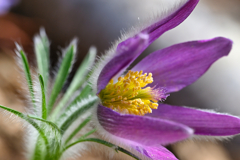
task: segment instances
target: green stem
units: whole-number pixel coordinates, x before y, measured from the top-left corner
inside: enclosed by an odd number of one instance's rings
[[[59,116],[57,117],[59,118],[55,119],[57,111],[56,113],[54,109],[54,111],[51,117],[51,120],[57,122],[57,123],[61,121],[61,118],[62,120],[64,116],[65,117],[67,112],[78,102],[79,102],[87,96],[91,95],[91,92],[89,95],[89,92],[93,89],[87,84],[81,91],[81,93],[67,106],[63,113]]]
[[[98,97],[96,96],[92,96],[94,97],[90,97],[88,101],[89,102],[83,103],[83,105],[76,110],[67,117],[65,121],[64,119],[64,121],[60,127],[61,131],[62,129],[63,134],[73,122],[82,114],[94,106],[94,105],[98,99]]]
[[[65,147],[63,151],[63,152],[70,148],[71,147],[81,142],[86,142],[86,141],[90,142],[94,142],[104,145],[108,147],[113,148],[116,150],[114,151],[119,151],[128,155],[132,157],[137,160],[140,160],[140,158],[139,158],[135,155],[121,147],[115,145],[109,142],[107,142],[103,140],[95,138],[89,138],[87,139],[80,139]]]
[[[66,145],[80,130],[91,120],[91,116],[90,116],[84,120],[72,133],[66,140],[65,143]]]
[[[58,127],[57,125],[50,121],[43,119],[40,118],[35,116],[29,115],[27,115],[28,117],[36,120],[41,121],[48,124],[49,125],[53,127],[51,128],[53,128],[59,132],[61,135],[62,133],[62,132]]]

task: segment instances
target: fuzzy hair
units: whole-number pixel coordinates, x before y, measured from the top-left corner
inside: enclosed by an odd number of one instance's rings
[[[117,148],[111,148],[104,146],[104,145],[93,142],[83,142],[85,143],[80,143],[73,146],[68,150],[64,153],[61,159],[72,158],[83,158],[87,154],[93,154],[94,152],[94,156],[100,156],[105,159],[125,159],[132,158],[127,155],[123,153],[119,152],[118,153],[114,150]],[[123,147],[140,158],[144,160],[148,160],[148,158],[142,155],[138,152],[125,144],[121,142],[121,138],[111,135],[110,135],[112,138],[109,137],[109,133],[105,136],[104,131],[103,133],[101,129],[102,129],[106,132],[99,124],[99,128],[98,128],[95,122],[95,120],[93,120],[85,126],[78,135],[77,137],[83,134],[88,132],[93,129],[96,128],[99,131],[89,136],[88,138],[100,138],[117,145]],[[89,111],[91,112],[87,112],[76,121],[74,123],[68,130],[65,135],[63,139],[67,139],[65,138],[74,130],[72,129],[76,128],[80,121],[81,123],[86,117],[90,115],[89,113],[95,113],[97,107],[92,107],[94,108]],[[94,115],[92,115],[92,119],[94,119],[97,117]],[[117,140],[118,140],[120,141],[116,141]]]
[[[178,10],[181,7],[186,3],[186,0],[181,0],[183,1],[173,1],[169,2],[168,0],[168,5],[166,5],[167,1],[160,1],[158,2],[162,4],[160,10],[162,12],[153,13],[151,18],[138,23],[137,27],[132,27],[128,32],[124,31],[121,32],[121,37],[113,43],[110,49],[105,52],[105,54],[100,57],[97,58],[98,62],[95,65],[92,71],[92,75],[90,81],[93,89],[96,94],[97,90],[97,84],[98,78],[102,70],[111,59],[115,56],[117,45],[122,42],[129,38],[134,36],[139,33],[144,29],[153,24],[167,17]],[[122,146],[127,149],[131,152],[143,159],[149,159],[127,145],[129,144],[133,144],[136,142],[132,142],[113,135],[108,132],[100,125],[98,120],[97,117],[97,106],[94,110],[93,115],[92,122],[95,126],[101,138],[105,139],[105,140],[121,146]],[[93,145],[91,147],[94,151],[96,148],[99,152],[99,150],[105,151],[103,152],[106,153],[106,147],[102,147],[101,145]],[[112,159],[116,154],[114,150],[112,149],[112,152],[109,152],[108,159]],[[111,149],[108,149],[108,151],[111,150]],[[169,9],[169,5],[171,6]]]
[[[58,53],[58,58],[59,56],[56,66],[53,67],[52,72],[54,76],[53,75],[53,80],[52,78],[50,83],[49,81],[51,88],[53,87],[53,82],[54,84],[55,78],[56,78],[60,67],[63,59],[65,56],[67,52],[70,48],[71,46],[75,47],[73,49],[73,60],[71,61],[71,65],[69,69],[68,74],[69,75],[72,70],[73,66],[76,61],[77,45],[78,41],[77,38],[74,38],[66,48],[60,50],[62,50],[61,53],[63,54]],[[69,79],[67,76],[67,79],[65,83],[66,84],[68,79]]]
[[[227,141],[234,137],[235,136],[237,135],[223,136],[211,136],[197,135],[194,135],[188,139],[194,140],[198,140],[213,141]],[[225,115],[237,118],[239,118],[239,116],[234,116],[230,114],[226,113],[220,113],[215,111],[211,109],[197,109],[197,110],[205,112],[217,114],[221,115]],[[181,106],[185,108],[190,108],[190,109],[192,108],[185,106]]]
[[[118,43],[122,42],[130,37],[134,36],[135,35],[141,31],[148,26],[155,23],[160,20],[168,16],[174,12],[183,5],[186,0],[181,0],[183,1],[178,1],[171,4],[171,8],[169,8],[169,6],[164,5],[160,6],[162,10],[161,13],[153,14],[153,18],[147,21],[143,24],[138,27],[134,27],[128,32],[123,31],[121,34],[121,38],[118,39],[106,53],[102,57],[98,57],[98,62],[95,66],[92,71],[92,76],[90,81],[95,92],[97,89],[97,80],[100,73],[103,68],[114,56]],[[97,127],[99,135],[108,141],[116,144],[120,144],[122,146],[135,154],[140,157],[144,159],[146,159],[146,157],[144,157],[139,153],[128,146],[125,143],[121,142],[121,138],[115,136],[110,134],[102,128],[97,119],[96,113],[97,107],[94,107],[93,116],[93,124]],[[72,148],[70,152],[66,152],[66,156],[74,152],[78,153],[79,149],[83,149],[82,150],[86,149],[101,150],[98,152],[102,152],[106,154],[106,147],[102,147],[102,145],[94,144],[90,142],[89,144],[88,142],[84,145],[80,144],[75,146],[76,150],[75,152]],[[28,149],[32,149],[35,147],[33,147],[36,141],[36,137],[38,137],[38,132],[30,126],[29,129],[29,134],[25,137],[27,137],[29,146]],[[40,98],[41,93],[41,89],[38,81],[35,81],[34,84],[35,98]],[[111,160],[116,154],[114,150],[115,149],[108,149],[110,152],[108,156]],[[41,106],[41,99],[38,100],[38,106]],[[75,44],[78,42],[74,39],[71,44]],[[20,51],[20,47],[18,45],[16,50]],[[89,129],[94,128],[90,125],[87,129]],[[76,48],[74,48],[74,55],[76,52]],[[168,1],[160,1],[164,3],[163,4],[167,2]],[[60,65],[60,63],[59,62],[57,68],[58,69]],[[94,136],[98,137],[96,134]],[[29,139],[32,137],[34,139]],[[40,110],[37,112],[41,112]],[[82,121],[82,118],[81,120],[78,121]],[[125,138],[124,141],[126,142]],[[36,79],[38,78],[33,78]],[[70,128],[69,131],[71,130]],[[133,142],[128,142],[131,143]]]
[[[27,107],[24,108],[27,115],[28,113],[32,114],[35,114],[36,116],[40,116],[42,112],[41,107],[42,102],[41,95],[42,94],[41,91],[40,83],[38,80],[38,76],[37,76],[35,71],[31,70],[30,69],[32,80],[33,86],[32,86],[34,93],[35,100],[35,104],[36,108],[34,108],[34,104],[33,106],[31,99],[30,92],[27,88],[26,92],[29,94],[25,94],[27,106],[29,107],[25,108]],[[25,143],[23,144],[26,144],[26,154],[25,152],[26,157],[30,159],[31,153],[33,153],[33,151],[35,147],[35,143],[39,134],[36,129],[24,120],[23,126],[25,126],[27,132],[25,133],[24,138]],[[20,54],[20,51],[23,50],[21,46],[18,44],[16,44],[16,48],[15,52],[17,56],[16,56],[15,60],[17,65],[18,65],[18,70],[20,71],[21,77],[24,77],[22,81],[21,79],[22,85],[23,83],[22,87],[28,86],[27,82],[25,78],[25,74],[23,69],[23,65]],[[40,123],[36,121],[36,123],[37,123],[39,124]]]
[[[146,159],[146,157],[145,157],[130,147],[128,146],[132,144],[133,145],[137,143],[130,141],[132,140],[127,140],[113,135],[107,131],[100,125],[98,120],[97,117],[97,108],[94,108],[93,116],[92,121],[98,132],[102,139],[103,138],[105,140],[117,145],[122,146],[126,149],[138,156],[144,158],[142,159]],[[196,141],[201,140],[207,141],[216,142],[224,140],[228,140],[232,138],[234,136],[206,136],[198,135],[194,135],[188,138],[188,139],[177,142],[178,143],[182,143],[186,142],[190,140]],[[229,115],[231,114],[223,113],[219,113],[212,110],[206,109],[199,109],[200,111],[212,113],[222,115],[227,115],[238,118],[240,117]],[[183,107],[188,108],[190,107],[183,106]],[[141,146],[140,143],[139,145]],[[110,158],[110,155],[109,156]]]
[[[92,119],[92,123],[96,129],[97,131],[97,132],[101,138],[109,142],[117,145],[122,147],[126,149],[140,158],[146,160],[144,159],[149,160],[149,158],[148,158],[137,151],[135,149],[131,148],[131,145],[143,146],[142,145],[127,139],[121,138],[114,135],[113,135],[104,129],[100,124],[97,117],[97,108],[94,108],[93,113]],[[113,156],[117,156],[115,152],[113,148],[112,151],[108,156],[109,159],[112,159]],[[90,147],[93,148],[94,148],[94,146]],[[104,150],[106,149],[105,147]],[[103,148],[102,146],[101,148]]]
[[[41,95],[42,94],[41,91],[40,83],[37,76],[36,71],[35,69],[31,70],[30,68],[30,72],[32,80],[32,86],[31,86],[33,89],[35,101],[35,105],[36,107],[34,110],[34,106],[32,103],[29,89],[26,90],[24,87],[28,86],[27,82],[25,78],[25,74],[23,69],[23,65],[20,54],[20,51],[23,50],[21,46],[17,44],[16,43],[16,48],[15,52],[17,56],[15,57],[15,61],[18,67],[19,73],[20,71],[21,77],[22,89],[28,93],[29,94],[25,94],[27,106],[29,107],[23,109],[27,110],[26,111],[26,113],[34,114],[35,113],[39,113],[35,116],[37,116],[41,115],[41,106],[42,102]]]
[[[132,27],[129,31],[122,31],[121,33],[121,37],[113,43],[109,50],[106,51],[105,54],[100,57],[96,58],[98,59],[98,61],[94,67],[93,67],[91,79],[91,84],[94,91],[97,92],[97,81],[100,74],[102,70],[109,61],[115,56],[117,45],[122,42],[129,38],[134,36],[139,33],[144,29],[153,24],[167,17],[178,10],[181,7],[188,1],[186,0],[176,1],[172,0],[174,1],[159,1],[160,6],[159,11],[156,12],[152,14],[152,17],[142,21],[143,22],[139,22],[139,23],[136,27]]]
[[[61,159],[74,158],[81,157],[82,155],[83,154],[88,151],[88,142],[84,143],[79,143],[71,147],[71,149],[66,150],[63,154],[61,158]],[[82,115],[76,120],[74,122],[66,131],[64,134],[63,139],[62,137],[62,141],[64,144],[66,140],[70,135],[79,125],[81,123],[89,116],[91,115],[91,110],[90,112],[86,112]],[[83,128],[82,127],[81,132],[78,133],[71,141],[72,142],[76,140],[77,140],[78,137],[83,135],[83,134],[87,133],[93,129],[94,128],[90,125],[88,124]],[[92,135],[91,136],[92,138]]]

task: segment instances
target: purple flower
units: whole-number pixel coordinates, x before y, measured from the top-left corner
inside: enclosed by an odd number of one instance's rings
[[[193,109],[185,107],[172,106],[156,102],[164,100],[171,92],[176,92],[196,81],[200,76],[204,74],[211,65],[218,59],[228,54],[231,50],[232,42],[228,39],[220,37],[209,40],[194,41],[177,44],[155,52],[149,55],[132,68],[126,74],[126,70],[133,61],[155,40],[165,32],[175,27],[188,17],[197,4],[199,0],[189,0],[183,4],[179,4],[177,8],[172,10],[168,15],[161,19],[142,29],[130,37],[120,41],[118,45],[114,46],[100,62],[97,69],[93,74],[99,76],[92,82],[96,87],[96,91],[101,101],[96,110],[96,118],[95,122],[101,134],[111,141],[116,141],[129,149],[134,153],[140,153],[143,157],[152,159],[171,160],[176,159],[174,155],[163,146],[195,136],[228,136],[240,133],[240,119],[230,115],[217,113],[210,111]]]

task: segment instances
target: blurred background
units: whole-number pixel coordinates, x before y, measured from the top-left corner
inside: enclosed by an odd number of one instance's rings
[[[0,0],[0,104],[13,108],[20,111],[24,111],[27,105],[25,99],[26,98],[21,76],[14,61],[14,55],[15,41],[21,44],[27,53],[33,70],[35,66],[35,58],[33,52],[33,36],[38,33],[40,27],[44,27],[51,42],[51,66],[54,67],[57,61],[57,57],[62,48],[66,47],[71,40],[75,37],[79,38],[77,67],[88,50],[93,45],[97,47],[99,55],[103,54],[120,35],[120,31],[126,30],[157,12],[162,8],[160,0],[113,0],[109,1],[105,0],[29,0]],[[233,49],[228,57],[225,57],[216,62],[203,77],[193,84],[179,92],[173,94],[165,101],[170,104],[190,106],[200,108],[205,108],[240,116],[240,0],[201,0],[199,4],[187,20],[176,28],[166,33],[156,41],[144,52],[144,56],[152,52],[176,43],[192,40],[207,39],[219,36],[227,37],[234,41]],[[216,141],[186,141],[170,146],[169,149],[181,160],[240,160],[240,135],[233,138],[222,142]],[[10,119],[1,113],[0,122],[0,160],[25,160],[24,155],[24,143],[25,129],[19,121]],[[79,159],[105,159],[99,154],[90,153],[85,155]]]

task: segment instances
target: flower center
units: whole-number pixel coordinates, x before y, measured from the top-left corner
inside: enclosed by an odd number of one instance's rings
[[[163,99],[166,98],[164,91],[161,89],[156,89],[149,87],[144,87],[153,82],[152,72],[147,74],[148,73],[143,74],[143,71],[137,72],[130,71],[123,77],[119,77],[117,82],[115,83],[114,83],[112,78],[105,89],[101,90],[101,91],[98,96],[101,100],[102,104],[106,107],[110,108],[120,113],[126,114],[143,115],[147,114],[148,113],[152,113],[152,109],[157,109],[158,105],[158,101]]]

